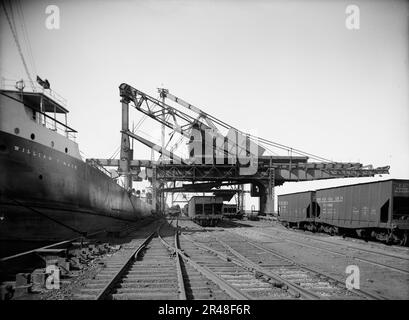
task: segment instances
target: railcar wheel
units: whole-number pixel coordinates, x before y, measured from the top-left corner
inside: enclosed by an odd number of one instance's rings
[[[357,236],[362,239],[366,241],[368,241],[368,239],[370,236],[368,233],[368,231],[364,229],[357,229],[356,232]]]
[[[408,244],[408,233],[406,232],[404,232],[401,239],[400,244],[402,246],[407,246]]]
[[[392,232],[388,232],[388,233],[386,237],[386,241],[385,241],[387,245],[392,245],[393,243],[393,238],[394,240],[393,234]]]

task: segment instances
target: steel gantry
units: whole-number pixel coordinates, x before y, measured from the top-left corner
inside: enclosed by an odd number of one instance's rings
[[[165,89],[159,89],[161,100],[152,97],[126,84],[119,86],[122,106],[122,117],[120,159],[87,159],[105,167],[117,167],[119,175],[123,177],[125,188],[132,188],[132,178],[141,174],[141,168],[145,168],[146,176],[153,184],[153,201],[163,206],[163,193],[192,190],[211,190],[214,186],[251,184],[251,195],[260,197],[260,212],[272,214],[274,207],[274,187],[289,181],[307,181],[325,179],[357,177],[369,177],[379,174],[389,174],[389,166],[375,168],[357,163],[333,162],[321,157],[258,137],[252,136],[233,127],[170,93]],[[170,140],[176,135],[188,140],[189,158],[184,158],[167,149],[162,138],[161,147],[129,130],[129,105],[173,131]],[[130,146],[130,139],[134,139],[163,155],[158,161],[133,159],[133,151]],[[270,148],[277,148],[289,152],[290,156],[263,155]],[[167,182],[190,182],[173,190],[165,187]],[[186,112],[165,103],[165,97],[185,108]],[[244,154],[249,161],[245,164],[237,158]],[[204,133],[198,138],[193,135],[194,130]],[[256,170],[243,171],[251,166],[256,166]],[[197,149],[205,152],[198,156]],[[228,132],[223,135],[222,130]],[[233,136],[233,143],[229,142]]]

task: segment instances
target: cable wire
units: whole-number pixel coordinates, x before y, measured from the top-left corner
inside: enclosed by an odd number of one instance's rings
[[[21,1],[17,0],[17,11],[20,16],[20,23],[22,27],[23,33],[23,35],[25,39],[28,53],[29,53],[29,57],[31,65],[34,71],[34,74],[37,74],[37,70],[34,57],[30,39],[29,34],[28,36],[27,25],[26,27],[24,12],[22,8]]]
[[[33,89],[35,92],[35,88],[34,83],[31,77],[23,52],[19,42],[17,33],[14,27],[13,26],[14,22],[11,19],[5,5],[5,1],[3,0],[1,2],[1,3],[7,19],[10,28],[15,42],[21,59],[26,73],[29,79],[31,85]],[[12,13],[12,8],[11,11]]]

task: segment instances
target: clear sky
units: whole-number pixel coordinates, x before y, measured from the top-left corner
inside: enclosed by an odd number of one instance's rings
[[[50,80],[52,88],[69,100],[70,124],[79,131],[78,143],[87,157],[104,158],[111,156],[119,145],[121,116],[118,89],[120,83],[125,82],[156,97],[156,88],[164,86],[174,94],[239,128],[256,130],[262,137],[337,161],[355,161],[376,166],[391,165],[391,177],[409,179],[409,121],[408,18],[409,6],[407,1],[200,1],[26,1],[21,1],[36,66],[30,71]],[[0,76],[13,79],[26,77],[2,9],[1,11]],[[60,8],[60,30],[47,30],[45,9],[51,3]],[[351,3],[360,8],[360,30],[347,30],[345,9]],[[150,121],[143,129],[159,140],[159,125]],[[135,153],[135,158],[150,158],[150,151],[142,145]],[[277,188],[279,192],[310,188],[311,184]],[[142,115],[135,115],[134,122],[138,121]]]

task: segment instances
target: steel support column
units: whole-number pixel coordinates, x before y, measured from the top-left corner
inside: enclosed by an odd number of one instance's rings
[[[120,172],[124,177],[124,187],[128,190],[132,188],[132,177],[130,173],[130,162],[132,159],[132,151],[130,147],[130,139],[128,135],[123,132],[129,132],[129,104],[130,100],[124,97],[121,99],[122,107],[122,123],[121,130],[122,128],[121,140],[120,161],[119,166]]]
[[[158,194],[157,189],[158,191],[157,180],[157,168],[155,164],[153,164],[152,169],[152,203],[153,207],[156,212],[159,212],[158,207]]]
[[[272,162],[270,159],[270,165],[268,171],[269,176],[268,181],[268,183],[263,183],[263,188],[260,188],[260,213],[273,215],[274,211],[274,198],[275,176],[275,170],[273,166],[272,167]]]
[[[238,192],[237,197],[238,201],[237,205],[238,209],[240,212],[244,212],[245,205],[244,204],[244,185],[238,185],[237,190]]]

